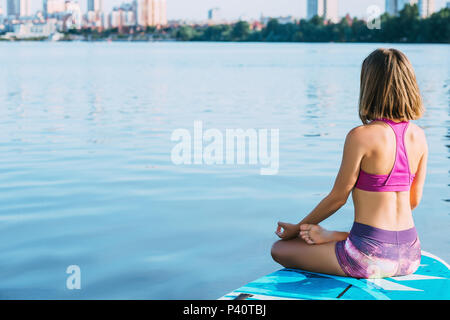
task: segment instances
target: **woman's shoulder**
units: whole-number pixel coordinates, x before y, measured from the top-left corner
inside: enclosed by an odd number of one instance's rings
[[[416,142],[420,144],[425,146],[427,143],[426,134],[424,129],[418,125],[414,123],[410,122],[409,128],[408,132],[409,138],[412,142]]]
[[[358,138],[366,138],[371,136],[375,134],[379,134],[381,132],[390,132],[390,130],[385,130],[386,126],[383,122],[374,121],[368,124],[364,124],[353,128],[348,132],[348,136]],[[423,129],[419,126],[412,122],[410,122],[409,125],[410,132],[418,136],[425,137],[425,133]]]
[[[349,147],[353,148],[357,148],[363,150],[367,149],[370,145],[370,141],[373,141],[374,137],[374,133],[368,127],[368,125],[361,125],[351,129],[347,134],[345,141],[345,144]]]
[[[392,134],[389,130],[386,130],[386,125],[382,122],[371,122],[371,123],[358,126],[353,128],[348,132],[346,140],[349,144],[355,145],[359,145],[361,147],[365,147],[366,149],[381,148],[389,142]]]
[[[418,125],[412,122],[410,122],[409,127],[410,131],[414,134],[418,135],[424,138],[425,138],[426,134],[424,129]]]
[[[358,142],[358,141],[362,142],[365,141],[370,138],[376,133],[376,130],[374,130],[374,126],[371,124],[364,124],[366,125],[361,125],[353,128],[349,131],[347,135],[347,139],[353,141]]]
[[[361,125],[353,128],[348,132],[346,139],[347,143],[353,144],[366,145],[372,147],[376,145],[380,144],[381,146],[388,142],[391,138],[391,134],[389,130],[386,130],[385,126],[380,122],[371,122],[373,123]],[[410,122],[408,132],[409,139],[420,144],[426,145],[426,137],[424,129],[414,123]]]

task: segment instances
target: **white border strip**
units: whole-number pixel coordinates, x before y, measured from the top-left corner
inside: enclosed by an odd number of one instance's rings
[[[450,270],[450,265],[442,259],[426,251],[423,250],[421,251],[422,255],[432,258],[442,263],[443,264]]]

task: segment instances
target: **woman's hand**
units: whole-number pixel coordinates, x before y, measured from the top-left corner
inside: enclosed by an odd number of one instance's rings
[[[298,237],[300,230],[299,226],[295,224],[286,223],[282,222],[278,222],[278,224],[277,229],[275,233],[283,240],[289,240]]]

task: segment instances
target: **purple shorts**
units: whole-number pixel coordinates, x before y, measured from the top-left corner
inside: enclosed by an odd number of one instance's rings
[[[399,231],[390,231],[355,222],[347,239],[336,243],[335,251],[337,259],[342,269],[347,276],[357,278],[380,278],[412,274],[418,269],[421,257],[421,253],[420,242],[415,228]]]

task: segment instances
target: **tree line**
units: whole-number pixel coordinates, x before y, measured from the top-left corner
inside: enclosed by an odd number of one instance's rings
[[[450,43],[450,8],[444,8],[426,18],[420,18],[417,5],[407,5],[395,16],[391,16],[386,13],[380,16],[380,28],[369,28],[366,21],[356,18],[345,17],[337,23],[332,23],[316,16],[309,20],[304,19],[291,23],[281,23],[277,20],[273,19],[260,29],[255,28],[246,21],[242,21],[232,24],[208,25],[190,25],[170,26],[162,28],[148,27],[127,27],[120,29],[114,28],[101,31],[94,29],[70,29],[65,32],[65,40],[80,39],[95,41],[106,39],[132,41],[167,40],[190,41],[218,41],[277,42],[386,42],[397,43],[401,42],[410,43]]]
[[[177,28],[169,28],[161,31],[169,34],[177,40],[184,41],[256,41],[279,42],[395,42],[418,43],[450,43],[450,9],[446,7],[426,18],[420,18],[417,5],[406,5],[402,11],[396,16],[391,16],[386,13],[380,16],[380,29],[369,29],[366,21],[355,18],[351,19],[344,18],[337,23],[331,23],[317,16],[309,20],[303,19],[295,23],[280,23],[275,19],[270,20],[261,30],[254,30],[248,22],[240,21],[232,25],[190,26],[181,26]]]

